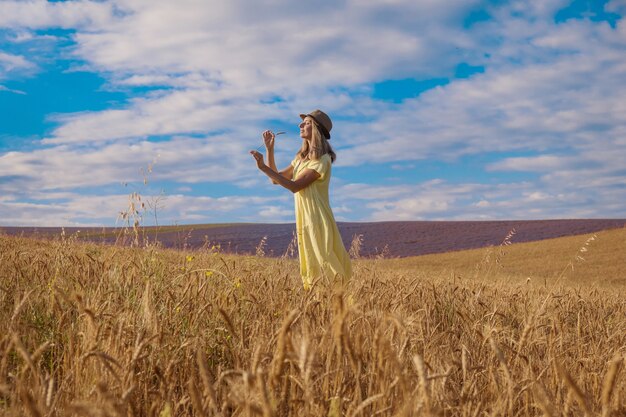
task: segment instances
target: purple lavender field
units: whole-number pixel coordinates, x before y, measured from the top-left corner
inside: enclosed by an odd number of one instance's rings
[[[596,232],[602,230],[625,227],[626,219],[567,219],[563,220],[461,221],[416,221],[361,223],[338,223],[340,231],[347,249],[355,236],[362,235],[361,256],[374,256],[383,252],[390,257],[404,257],[477,248],[500,244],[511,230],[516,230],[511,243],[526,242]],[[167,226],[158,228],[148,227],[142,229],[141,238],[150,241],[156,240],[165,247],[192,250],[208,245],[219,245],[223,252],[246,254],[254,254],[261,240],[266,237],[264,251],[267,256],[282,256],[286,252],[295,232],[295,224],[215,224],[205,225]],[[65,228],[66,235],[77,235],[78,239],[111,244],[119,241],[121,229],[111,228]],[[60,236],[62,228],[4,227],[0,227],[2,233],[44,238],[54,238]]]

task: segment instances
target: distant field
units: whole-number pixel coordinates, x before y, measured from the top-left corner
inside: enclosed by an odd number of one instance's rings
[[[579,235],[553,239],[486,248],[389,260],[385,262],[386,268],[411,271],[431,272],[435,274],[446,273],[459,275],[465,278],[482,277],[508,280],[512,283],[524,283],[529,277],[532,282],[542,284],[549,283],[561,275],[563,284],[585,286],[592,285],[615,286],[626,289],[626,227],[598,232],[594,234]]]
[[[303,291],[295,259],[225,254],[215,247],[174,251],[153,245],[132,248],[80,242],[73,234],[49,240],[0,235],[0,415],[7,416],[306,416],[562,416],[626,416],[626,313],[625,260],[626,228],[592,234],[472,250],[398,259],[354,259],[354,277],[345,288],[322,277],[310,292]]]
[[[517,230],[512,242],[517,243],[590,233],[608,229],[620,228],[626,225],[626,219],[578,219],[570,220],[496,221],[448,221],[434,222],[430,221],[355,223],[338,223],[345,245],[349,246],[354,236],[362,235],[361,253],[365,256],[373,256],[383,253],[391,257],[406,257],[499,245],[511,230]],[[265,255],[279,257],[285,253],[294,236],[295,228],[293,224],[203,224],[141,228],[140,238],[146,241],[159,241],[164,247],[182,249],[219,245],[222,251],[241,254],[254,254],[259,243],[265,236]],[[104,228],[65,228],[66,235],[74,235],[80,230],[80,239],[108,243],[129,240],[129,236],[122,236],[122,229]],[[0,227],[0,232],[15,235],[49,237],[61,234],[61,228],[22,228]]]

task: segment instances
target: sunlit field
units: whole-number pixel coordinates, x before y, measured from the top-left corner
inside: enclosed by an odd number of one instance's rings
[[[192,251],[167,250],[154,246],[129,248],[78,242],[70,236],[46,241],[0,235],[0,414],[8,416],[413,416],[575,416],[591,415],[613,416],[626,415],[626,228],[599,233],[530,243],[498,246],[484,249],[400,259],[358,258],[358,241],[352,247],[355,275],[345,288],[321,278],[310,292],[303,291],[295,259],[258,256],[230,256],[211,246]]]

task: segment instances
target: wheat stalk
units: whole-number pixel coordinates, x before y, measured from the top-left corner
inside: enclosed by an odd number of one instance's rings
[[[610,414],[610,405],[611,395],[615,388],[617,379],[617,375],[624,361],[622,357],[618,356],[609,362],[609,368],[605,377],[602,389],[601,397],[602,411],[602,417],[608,417]]]

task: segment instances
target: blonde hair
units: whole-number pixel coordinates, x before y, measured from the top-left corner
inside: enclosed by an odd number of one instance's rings
[[[307,118],[311,120],[312,134],[311,147],[308,140],[304,139],[301,147],[296,155],[298,159],[303,160],[309,159],[313,160],[317,160],[322,156],[328,153],[331,159],[331,163],[335,161],[336,155],[331,146],[328,140],[321,132],[316,121],[307,115]]]

